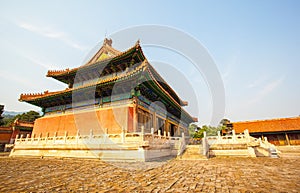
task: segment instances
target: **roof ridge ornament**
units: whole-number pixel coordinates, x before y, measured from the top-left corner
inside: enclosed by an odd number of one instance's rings
[[[141,45],[140,44],[140,39],[138,39],[135,44],[137,46]]]
[[[112,39],[105,38],[103,42],[103,46],[106,45],[110,46],[111,48],[112,46]]]

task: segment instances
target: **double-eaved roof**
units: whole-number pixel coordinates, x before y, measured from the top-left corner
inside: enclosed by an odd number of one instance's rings
[[[109,39],[105,39],[103,45],[87,63],[79,67],[71,69],[48,71],[47,76],[68,84],[69,86],[64,90],[52,92],[46,91],[42,93],[32,94],[21,94],[19,101],[24,101],[37,106],[44,107],[48,107],[60,104],[64,104],[72,102],[72,92],[86,89],[90,87],[102,87],[129,79],[132,79],[138,75],[142,75],[148,77],[151,82],[154,89],[158,89],[162,93],[163,97],[175,106],[176,108],[181,110],[181,106],[186,106],[187,102],[181,100],[171,87],[170,87],[149,63],[144,55],[138,40],[134,46],[123,52],[118,51],[112,47],[112,41]]]

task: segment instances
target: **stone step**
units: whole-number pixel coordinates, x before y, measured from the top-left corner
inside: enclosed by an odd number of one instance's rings
[[[280,152],[279,157],[286,158],[300,158],[300,153],[281,153]]]
[[[279,150],[279,157],[286,158],[300,158],[300,146],[276,146],[277,150]]]
[[[203,156],[203,150],[202,145],[188,145],[187,144],[186,149],[182,155],[178,157],[178,159],[183,160],[207,160],[207,158],[204,154]]]

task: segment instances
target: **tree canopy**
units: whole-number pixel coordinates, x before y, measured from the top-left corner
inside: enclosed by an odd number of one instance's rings
[[[219,130],[220,131],[221,131],[226,128],[227,124],[229,124],[231,120],[223,118],[225,119],[222,119],[217,127],[208,125],[204,125],[201,127],[196,126],[198,125],[192,124],[189,127],[190,136],[193,138],[203,138],[204,132],[205,131],[207,136],[216,136]]]
[[[21,121],[32,122],[36,121],[34,120],[40,117],[40,114],[38,112],[34,111],[30,111],[25,113],[24,113],[16,115],[16,116],[7,115],[5,116],[4,117],[1,123],[2,126],[9,126],[17,119]]]

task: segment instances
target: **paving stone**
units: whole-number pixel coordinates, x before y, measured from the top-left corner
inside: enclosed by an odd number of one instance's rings
[[[263,158],[214,158],[207,160],[167,160],[159,162],[133,163],[109,163],[98,160],[74,159],[64,159],[46,158],[42,159],[26,158],[18,158],[0,157],[0,192],[300,192],[300,177],[299,158],[281,158],[277,159]]]

